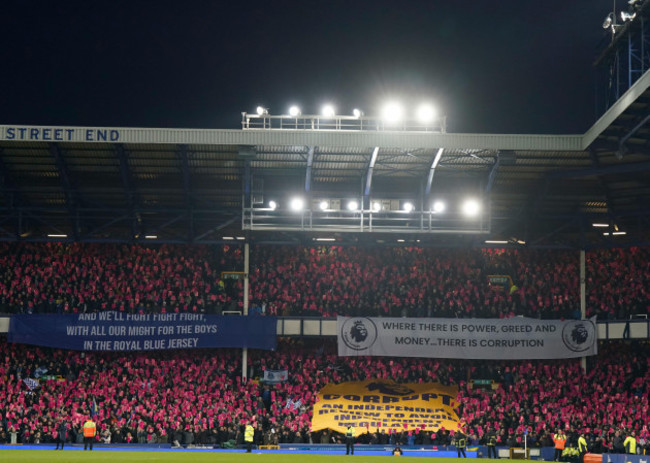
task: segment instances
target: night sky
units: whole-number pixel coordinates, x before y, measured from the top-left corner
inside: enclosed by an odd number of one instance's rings
[[[424,99],[435,103],[447,115],[449,132],[524,133],[584,133],[595,121],[596,72],[592,62],[609,40],[601,24],[612,8],[612,0],[473,0],[271,1],[53,1],[5,0],[0,8],[0,34],[2,69],[0,92],[0,124],[75,125],[131,127],[239,128],[242,111],[253,112],[259,103],[269,108],[271,114],[284,114],[293,102],[301,106],[304,113],[317,113],[325,102],[333,102],[339,113],[350,114],[354,106],[363,109],[367,115],[378,115],[381,102],[394,97],[410,107]],[[627,1],[616,0],[620,9]]]

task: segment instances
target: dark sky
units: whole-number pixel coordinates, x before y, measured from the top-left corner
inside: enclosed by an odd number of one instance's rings
[[[388,97],[400,98],[408,108],[423,99],[435,102],[448,117],[449,132],[528,133],[582,133],[596,121],[594,57],[607,41],[602,19],[612,10],[612,0],[452,0],[210,1],[5,0],[0,9],[1,76],[0,95],[0,124],[22,124],[218,128],[239,128],[242,110],[252,112],[259,103],[270,108],[272,114],[286,113],[290,103],[298,103],[305,113],[318,113],[323,102],[334,101],[339,113],[348,113],[360,106],[367,115],[378,114],[380,104]],[[616,0],[620,9],[627,2]]]

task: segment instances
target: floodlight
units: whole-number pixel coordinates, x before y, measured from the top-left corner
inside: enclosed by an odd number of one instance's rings
[[[426,104],[421,104],[417,109],[416,116],[419,122],[426,124],[432,122],[436,116],[436,112],[432,105]]]
[[[446,209],[446,204],[442,201],[435,201],[432,206],[432,211],[435,213],[441,213],[445,211]]]
[[[329,205],[328,201],[324,200],[322,200],[319,204],[320,209],[324,211],[328,209]]]
[[[399,103],[395,102],[389,102],[383,107],[382,112],[382,117],[386,123],[393,124],[398,122],[402,119],[403,115],[403,108]]]
[[[347,207],[349,211],[354,211],[358,210],[359,206],[358,202],[355,200],[351,200],[353,201],[348,202]]]
[[[294,105],[289,108],[289,115],[292,117],[296,117],[300,115],[301,113],[301,111],[299,107]]]
[[[294,211],[300,211],[303,209],[304,203],[303,199],[301,198],[293,198],[290,202],[290,209]]]
[[[623,22],[631,21],[635,19],[636,15],[636,12],[631,13],[627,11],[621,11],[621,15],[620,15]]]
[[[330,104],[326,104],[322,109],[322,116],[328,118],[332,118],[336,115],[335,108]]]
[[[613,12],[610,12],[606,17],[602,25],[603,29],[608,29],[613,23],[615,18]]]
[[[261,106],[258,106],[256,109],[256,113],[260,116],[268,114],[268,109],[265,108]]]
[[[271,200],[268,205],[271,210],[275,210],[277,208],[277,204],[276,201]]]
[[[371,206],[372,213],[373,212],[377,212],[381,211],[381,203],[378,201],[374,201]]]
[[[358,118],[364,115],[363,111],[362,111],[359,109],[355,108],[354,110],[353,108],[353,116],[356,118]]]
[[[413,203],[409,202],[407,202],[403,204],[403,210],[406,212],[411,212],[414,210],[414,206]]]
[[[465,216],[470,217],[474,217],[478,215],[480,211],[480,204],[477,200],[473,199],[467,199],[462,205],[462,211]]]

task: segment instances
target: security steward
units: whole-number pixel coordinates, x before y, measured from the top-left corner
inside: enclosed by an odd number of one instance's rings
[[[246,451],[247,453],[251,453],[254,439],[255,430],[253,425],[250,422],[246,425],[244,435],[244,439],[246,446]]]
[[[493,428],[490,428],[487,434],[486,438],[486,442],[488,450],[488,458],[497,458],[496,446],[497,442],[497,437],[496,433]]]
[[[461,458],[461,453],[463,457],[463,458],[467,458],[466,456],[467,438],[465,434],[461,431],[460,430],[456,433],[455,437],[455,441],[457,450],[458,458]]]
[[[350,424],[347,428],[345,436],[346,450],[346,455],[354,455],[355,428],[351,425]]]
[[[88,419],[83,425],[84,447],[84,451],[88,449],[93,450],[93,444],[95,439],[96,433],[96,425],[92,418],[88,418]]]
[[[584,435],[584,432],[581,432],[577,442],[578,446],[579,456],[579,462],[582,463],[584,462],[584,457],[588,450],[588,445]]]
[[[634,431],[631,431],[624,441],[623,445],[627,454],[631,454],[636,455],[637,447],[637,442]]]
[[[553,440],[555,449],[554,456],[554,461],[557,462],[561,461],[562,454],[566,444],[567,438],[565,434],[559,429],[553,436]]]

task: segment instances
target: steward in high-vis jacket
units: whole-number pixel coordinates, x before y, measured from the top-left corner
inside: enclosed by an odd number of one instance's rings
[[[254,438],[255,430],[252,424],[248,423],[245,428],[244,436],[244,440],[246,445],[246,452],[249,453],[253,450],[252,449]]]
[[[345,436],[346,448],[346,455],[354,455],[354,449],[355,431],[354,427],[351,425],[347,428]]]
[[[486,436],[486,443],[488,450],[488,458],[497,458],[496,446],[497,444],[497,437],[496,433],[493,428],[490,428]]]
[[[90,449],[91,452],[93,449],[93,444],[95,439],[96,433],[96,423],[90,418],[83,424],[84,446],[84,450]]]
[[[466,458],[467,437],[462,431],[458,431],[455,436],[455,444],[457,448],[458,459],[459,458],[460,458],[462,453],[463,458]]]
[[[565,447],[567,439],[566,435],[559,429],[557,433],[553,435],[553,440],[555,447],[554,457],[554,461],[559,462],[562,456],[562,453]]]

